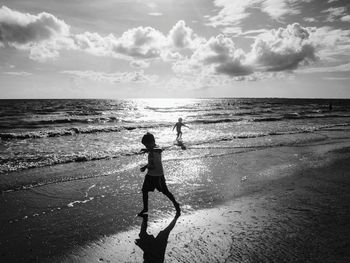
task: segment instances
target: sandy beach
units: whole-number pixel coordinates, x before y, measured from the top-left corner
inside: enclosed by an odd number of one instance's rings
[[[329,136],[326,140],[288,146],[263,147],[259,149],[230,152],[212,149],[210,157],[197,159],[195,154],[198,149],[187,149],[186,153],[193,157],[164,162],[169,187],[182,205],[182,216],[174,218],[175,212],[170,202],[157,192],[150,195],[150,212],[147,218],[135,217],[141,206],[141,193],[118,188],[118,191],[107,191],[118,186],[118,174],[84,180],[50,184],[29,189],[2,193],[0,204],[1,209],[0,256],[2,262],[142,262],[149,258],[153,262],[203,262],[349,262],[350,258],[350,176],[350,143],[347,132],[324,131],[322,136]],[[130,180],[141,187],[142,179],[137,166],[126,173]],[[99,165],[113,165],[113,160],[109,160]]]
[[[0,7],[0,263],[281,263],[350,263],[350,0],[194,0],[172,1],[108,0],[2,0]]]

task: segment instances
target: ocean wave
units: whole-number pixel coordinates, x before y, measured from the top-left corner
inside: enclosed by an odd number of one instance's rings
[[[76,176],[70,177],[72,176],[67,176],[63,177],[46,179],[39,180],[35,182],[19,184],[14,185],[10,186],[2,186],[0,189],[3,193],[7,193],[17,191],[24,190],[28,190],[34,188],[48,185],[53,184],[82,180],[101,177],[109,176],[116,173],[120,173],[136,167],[138,164],[136,163],[107,173],[101,174],[93,174]]]
[[[6,128],[10,125],[13,128],[35,128],[43,126],[53,125],[72,124],[76,124],[74,123],[80,124],[109,123],[116,123],[122,121],[113,116],[112,116],[110,117],[100,117],[78,118],[60,118],[52,119],[34,120],[30,120],[30,118],[25,119],[27,120],[13,121],[6,121],[8,122],[2,121],[0,124],[0,128]]]
[[[174,124],[166,123],[129,123],[125,121],[112,126],[104,125],[72,127],[53,129],[41,129],[36,131],[16,132],[10,132],[0,133],[0,140],[20,140],[42,138],[52,137],[69,136],[80,134],[106,133],[113,132],[119,132],[124,130],[147,129],[152,129],[162,127],[172,127]],[[350,115],[333,114],[319,115],[301,115],[297,113],[289,113],[282,116],[248,117],[245,118],[238,114],[224,118],[193,119],[186,122],[188,124],[215,124],[246,121],[249,122],[272,122],[296,119],[311,119],[334,118],[348,118]],[[217,117],[224,117],[228,115],[213,114]]]
[[[257,118],[251,119],[251,121],[256,122],[266,122],[279,121],[283,120],[283,117],[259,117],[261,118]]]
[[[349,118],[350,116],[350,115],[334,114],[325,114],[309,115],[305,115],[295,112],[293,113],[288,113],[281,115],[283,116],[267,117],[259,117],[251,119],[251,121],[256,122],[260,122],[279,121],[295,119],[313,119],[332,118]]]
[[[113,154],[108,154],[102,155],[97,153],[96,155],[76,154],[57,156],[59,155],[43,156],[28,156],[4,157],[0,157],[0,174],[10,172],[35,168],[65,164],[76,162],[85,162],[112,159],[118,158],[122,156],[132,156],[141,154],[140,152],[133,151],[129,152],[116,152]]]
[[[156,112],[163,113],[178,113],[195,112],[208,112],[217,110],[221,110],[224,108],[165,108],[145,107],[145,108]]]
[[[123,151],[105,154],[103,155],[97,152],[89,155],[83,154],[73,154],[59,155],[55,154],[43,156],[44,155],[20,155],[12,156],[8,157],[0,156],[0,173],[6,173],[16,171],[55,165],[71,163],[76,162],[85,162],[119,158],[119,157],[123,156],[133,156],[138,155],[141,153],[130,149],[129,151]],[[217,142],[226,141],[237,139],[243,139],[254,138],[271,135],[270,133],[243,133],[235,135],[218,137],[211,140],[203,140],[193,141],[186,143],[187,148],[197,145],[206,145]],[[171,150],[177,150],[177,147],[175,147],[171,144],[170,146],[163,147],[164,149]],[[278,135],[277,133],[273,135]]]
[[[123,156],[135,156],[142,153],[129,149],[118,152],[103,154],[97,152],[94,154],[89,155],[83,154],[60,155],[40,156],[34,156],[30,155],[26,156],[22,156],[18,155],[10,157],[0,156],[0,174],[16,171],[48,166],[52,166],[60,164],[64,164],[76,162],[86,162],[102,160],[119,158]],[[206,139],[186,142],[187,149],[202,147],[203,148],[210,148],[211,143],[212,144],[229,141],[233,141],[237,139],[247,139],[271,136],[282,136],[295,134],[310,133],[324,129],[350,126],[350,123],[343,123],[339,124],[328,124],[315,127],[311,127],[290,131],[249,132],[222,136],[219,136],[210,140]],[[178,151],[177,147],[170,144],[170,146],[163,147],[164,149]],[[242,148],[242,146],[233,146],[230,148]],[[263,147],[269,147],[269,145],[263,145]],[[249,148],[253,148],[256,146],[249,146]]]
[[[159,124],[155,125],[151,124],[144,124],[142,125],[116,126],[97,126],[81,127],[61,128],[63,129],[48,130],[32,131],[26,132],[0,133],[0,139],[5,140],[10,140],[15,139],[19,140],[40,138],[55,137],[66,136],[70,136],[78,134],[104,133],[113,132],[119,132],[123,130],[147,129],[159,127],[169,126],[171,125]]]
[[[243,118],[234,119],[232,118],[225,118],[221,119],[205,119],[207,120],[202,119],[191,121],[187,123],[198,124],[210,124],[221,123],[234,122],[238,122],[243,120]]]
[[[117,122],[118,120],[117,118],[112,116],[113,117],[99,117],[79,118],[69,118],[50,120],[43,120],[30,122],[27,124],[38,125],[57,124],[79,123],[85,123],[83,124],[90,123],[100,123]],[[86,115],[89,116],[91,115]]]

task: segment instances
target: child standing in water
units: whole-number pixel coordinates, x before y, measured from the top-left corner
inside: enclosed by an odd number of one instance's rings
[[[143,137],[141,142],[147,148],[143,151],[148,152],[148,164],[140,168],[140,171],[143,172],[148,169],[142,188],[143,200],[143,210],[137,215],[141,216],[145,215],[148,211],[148,192],[151,191],[153,192],[155,188],[160,192],[161,192],[171,200],[176,210],[176,215],[181,215],[180,206],[175,199],[172,193],[168,190],[165,179],[163,170],[161,157],[162,149],[156,147],[154,135],[150,133],[146,133]]]
[[[172,130],[174,130],[176,126],[177,135],[176,140],[181,140],[182,138],[182,134],[181,127],[183,126],[189,128],[188,126],[183,123],[182,122],[182,118],[179,118],[177,124],[176,122]]]

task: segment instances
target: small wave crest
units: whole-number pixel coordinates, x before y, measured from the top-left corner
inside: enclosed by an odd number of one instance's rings
[[[34,131],[16,132],[6,132],[0,133],[0,139],[5,140],[19,140],[50,137],[71,136],[78,134],[107,133],[112,132],[119,132],[125,130],[146,129],[150,129],[162,127],[170,127],[174,124],[164,122],[162,123],[146,123],[148,122],[141,123],[127,124],[125,121],[114,125],[95,125],[70,127],[54,129],[42,129]],[[339,118],[350,117],[350,116],[339,114],[324,114],[310,115],[295,113],[287,113],[282,116],[268,116],[252,117],[252,115],[248,115],[244,116],[239,113],[229,116],[222,114],[217,114],[212,116],[220,118],[211,118],[203,119],[205,118],[190,119],[185,123],[190,124],[210,124],[231,123],[244,121],[249,122],[274,122],[295,119],[306,119]]]
[[[26,132],[1,133],[0,134],[0,139],[5,140],[17,139],[18,140],[31,139],[38,138],[55,137],[66,136],[70,136],[78,134],[87,134],[98,133],[119,132],[123,130],[146,129],[167,126],[163,124],[154,125],[150,124],[149,125],[145,124],[146,125],[140,125],[118,126],[99,126],[79,127],[75,127],[59,129],[51,130],[30,131]]]
[[[52,178],[39,180],[35,182],[19,184],[6,187],[2,189],[1,189],[3,193],[7,193],[17,191],[24,190],[28,190],[34,188],[48,185],[53,184],[83,180],[93,178],[103,177],[108,176],[119,173],[124,172],[128,170],[133,169],[139,165],[138,163],[134,163],[126,166],[117,170],[114,170],[106,173],[100,174],[78,175],[80,176],[68,176],[56,178]]]
[[[208,120],[202,119],[191,121],[188,123],[199,124],[208,124],[223,123],[234,122],[238,122],[243,120],[243,118],[225,118],[221,119],[206,119]]]
[[[16,171],[47,166],[77,162],[85,162],[117,158],[124,156],[133,156],[139,154],[134,148],[124,148],[117,151],[103,153],[99,151],[95,151],[88,154],[81,153],[61,154],[40,155],[24,154],[19,154],[6,156],[4,155],[0,155],[0,174]],[[236,134],[217,135],[211,139],[205,138],[196,138],[191,141],[186,141],[186,145],[188,149],[194,146],[202,145],[204,148],[212,143],[231,141],[238,139],[250,139],[269,136],[289,135],[294,134],[311,133],[318,130],[350,126],[350,123],[343,123],[339,124],[329,124],[302,128],[291,131],[281,131],[251,132],[244,132]],[[168,149],[174,146],[172,142],[168,142],[170,146],[164,147]]]

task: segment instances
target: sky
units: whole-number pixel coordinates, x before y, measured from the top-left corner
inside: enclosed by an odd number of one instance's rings
[[[133,0],[1,0],[0,5],[0,99],[33,98],[102,98],[111,99],[144,97],[151,98],[269,97],[306,98],[350,98],[350,1],[344,0]]]

